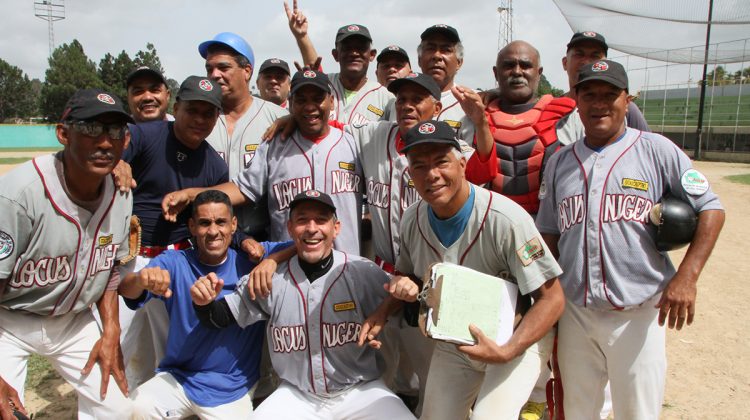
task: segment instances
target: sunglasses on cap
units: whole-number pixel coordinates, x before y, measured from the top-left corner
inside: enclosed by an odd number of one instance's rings
[[[109,138],[113,140],[120,140],[124,138],[127,131],[127,124],[125,123],[104,124],[97,121],[75,121],[71,122],[67,122],[66,125],[72,128],[76,131],[86,136],[98,138],[100,136],[106,131]]]

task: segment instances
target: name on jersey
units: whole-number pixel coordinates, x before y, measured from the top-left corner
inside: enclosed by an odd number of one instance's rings
[[[586,210],[585,207],[585,203],[582,195],[576,195],[562,199],[558,205],[558,211],[560,232],[562,233],[568,230],[574,226],[583,222]]]
[[[271,334],[273,351],[277,353],[288,353],[296,351],[305,351],[309,347],[304,325],[294,325],[292,326],[271,327]],[[322,323],[322,344],[323,348],[332,348],[344,345],[350,343],[356,343],[358,339],[361,328],[361,324],[356,322],[342,322],[338,323]]]
[[[390,189],[390,185],[378,182],[373,179],[368,179],[366,189],[367,201],[369,205],[379,208],[387,209],[391,198]],[[421,198],[413,185],[413,183],[410,179],[407,183],[407,187],[403,189],[400,198],[400,202],[401,210],[403,211]]]
[[[622,187],[635,189],[643,191],[648,191],[649,183],[645,181],[627,178],[623,178],[622,183]]]
[[[358,112],[354,112],[351,116],[349,122],[350,120],[350,124],[357,128],[361,127],[368,124],[371,121],[367,117]]]
[[[339,170],[335,170],[331,172],[332,182],[331,194],[348,193],[360,193],[361,176],[348,170],[341,171]]]
[[[357,343],[361,329],[361,324],[356,322],[341,322],[336,324],[324,323],[322,324],[323,340],[322,344],[324,348],[332,348],[344,345],[350,343]]]
[[[309,176],[307,177],[295,178],[283,181],[272,186],[279,210],[283,210],[289,207],[290,203],[297,194],[314,189],[312,188],[312,180]]]
[[[11,287],[20,288],[27,288],[35,285],[43,287],[62,282],[66,282],[72,278],[74,271],[66,254],[62,256],[41,258],[36,260],[30,259],[21,264],[17,274],[9,283]],[[120,245],[112,243],[97,247],[94,251],[87,275],[92,276],[100,272],[111,270],[114,266],[116,255]],[[108,237],[100,237],[99,242]]]
[[[654,203],[647,198],[635,195],[617,194],[609,194],[605,196],[603,222],[634,221],[642,223],[647,223],[649,215]]]

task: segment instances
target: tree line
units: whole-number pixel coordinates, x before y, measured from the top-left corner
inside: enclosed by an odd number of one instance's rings
[[[115,94],[124,100],[126,96],[125,82],[128,74],[138,67],[146,66],[165,73],[154,45],[147,42],[145,50],[139,50],[132,59],[124,49],[116,56],[108,53],[99,61],[98,65],[85,54],[83,47],[78,40],[57,47],[48,59],[49,66],[45,73],[45,80],[31,79],[19,68],[0,58],[0,121],[41,117],[48,121],[58,120],[68,99],[78,88],[101,88]],[[168,79],[169,88],[176,92],[180,84],[173,79]]]
[[[734,72],[728,71],[722,66],[718,66],[714,69],[706,74],[706,83],[710,86],[716,86],[740,84],[746,84],[750,78],[750,66]]]

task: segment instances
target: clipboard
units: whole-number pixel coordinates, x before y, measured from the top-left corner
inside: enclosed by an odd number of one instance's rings
[[[424,285],[419,297],[420,304],[419,325],[422,333],[433,339],[459,344],[474,345],[476,341],[469,331],[469,324],[476,324],[487,337],[494,338],[498,345],[506,344],[513,332],[518,298],[518,286],[512,282],[465,267],[450,263],[437,263],[430,266],[424,276]]]

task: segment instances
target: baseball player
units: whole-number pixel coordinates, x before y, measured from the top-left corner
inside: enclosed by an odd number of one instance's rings
[[[570,98],[575,99],[574,87],[578,80],[578,73],[582,67],[607,58],[608,46],[603,35],[592,31],[575,32],[567,46],[566,55],[562,59],[562,65],[568,76],[569,90],[565,95]],[[578,112],[571,112],[557,123],[557,134],[560,141],[563,145],[569,144],[582,138],[584,134],[584,128]],[[635,103],[630,101],[627,108],[626,121],[627,126],[642,131],[651,131],[642,113]]]
[[[335,47],[332,51],[333,59],[339,63],[340,73],[327,73],[333,89],[334,106],[331,112],[331,120],[336,120],[346,124],[363,125],[370,121],[388,119],[388,106],[393,97],[384,86],[376,81],[368,80],[367,73],[370,63],[376,58],[377,50],[372,48],[372,38],[369,31],[365,26],[357,24],[348,24],[338,29],[335,39]],[[301,51],[303,63],[321,71],[319,57],[308,35],[308,20],[298,9],[296,0],[294,0],[292,10],[284,2],[290,29]]]
[[[133,213],[139,218],[142,229],[140,253],[136,258],[134,270],[138,271],[147,265],[151,259],[168,249],[186,249],[191,247],[188,225],[189,211],[178,214],[177,223],[167,223],[161,215],[161,202],[165,194],[185,187],[208,187],[228,181],[228,170],[225,162],[205,140],[216,124],[222,99],[219,85],[205,77],[191,76],[182,81],[174,108],[176,117],[174,122],[160,121],[131,125],[131,142],[123,157],[122,165],[129,162],[137,185],[133,191]],[[122,345],[129,383],[133,389],[153,376],[154,371],[165,352],[169,321],[162,302],[155,300],[149,302],[143,310],[135,312],[123,304],[120,309],[120,319],[122,331]]]
[[[336,249],[356,255],[360,254],[359,240],[363,187],[363,174],[354,139],[350,135],[327,125],[332,105],[332,96],[328,79],[324,73],[308,69],[295,73],[291,85],[292,116],[298,129],[287,141],[272,141],[261,144],[249,167],[231,182],[216,187],[229,195],[234,206],[257,202],[268,196],[268,210],[271,215],[270,240],[283,241],[290,239],[285,227],[290,203],[296,194],[312,189],[319,189],[331,195],[339,211],[338,217],[343,223],[342,231],[335,241]],[[165,217],[169,220],[195,197],[201,189],[187,189],[170,194],[164,199],[163,206]]]
[[[222,296],[234,290],[240,277],[256,266],[245,255],[229,248],[238,223],[227,195],[212,189],[198,194],[188,223],[196,248],[187,250],[168,250],[151,260],[147,266],[138,272],[126,275],[118,289],[132,309],[138,308],[151,299],[164,300],[169,316],[169,330],[165,356],[160,362],[157,375],[137,388],[131,396],[134,402],[134,418],[157,419],[196,415],[203,419],[249,418],[253,409],[251,395],[259,375],[259,366],[264,332],[262,322],[241,330],[237,325],[221,330],[210,329],[200,325],[193,309],[189,289],[199,277],[213,273],[224,281]],[[263,243],[268,256],[262,264],[270,264],[269,272],[275,271],[274,252],[291,244]]]
[[[379,83],[387,88],[390,82],[399,78],[409,75],[412,71],[408,54],[404,49],[396,45],[390,45],[382,50],[378,55],[376,59],[376,77]]]
[[[666,367],[664,322],[668,319],[668,327],[679,329],[693,321],[697,279],[714,245],[724,221],[724,213],[706,178],[693,168],[688,157],[665,137],[625,127],[625,116],[629,100],[627,75],[621,64],[607,60],[601,60],[582,68],[575,89],[579,114],[585,128],[585,138],[562,149],[550,159],[540,191],[541,205],[536,224],[565,271],[560,279],[568,302],[559,323],[558,356],[564,395],[564,410],[567,418],[598,418],[606,382],[610,380],[614,411],[619,419],[658,419],[663,397]],[[699,215],[695,236],[678,270],[674,269],[666,252],[658,252],[655,242],[656,229],[649,221],[650,209],[667,193],[690,204]]]
[[[171,93],[164,77],[159,71],[150,68],[146,66],[140,66],[129,74],[126,79],[127,101],[132,117],[136,123],[164,120],[173,120],[173,117],[166,112],[169,105]]]
[[[271,58],[263,62],[260,66],[256,82],[261,98],[277,105],[284,109],[288,109],[288,98],[290,89],[291,73],[288,64],[283,60],[276,58]]]
[[[117,289],[119,281],[118,262],[129,254],[127,241],[132,204],[131,195],[118,192],[110,174],[130,140],[126,123],[134,121],[124,110],[119,99],[99,89],[78,90],[70,99],[56,128],[56,135],[63,148],[61,152],[33,159],[0,178],[0,305],[0,417],[13,420],[12,407],[26,414],[22,404],[28,357],[33,353],[46,357],[55,369],[75,390],[78,398],[78,419],[127,418],[130,408],[120,352]],[[100,332],[91,310],[93,303],[97,306],[103,328]]]
[[[469,328],[479,343],[473,346],[457,346],[444,342],[438,342],[432,355],[421,418],[430,419],[466,419],[475,400],[472,419],[516,419],[551,351],[554,333],[551,329],[563,311],[564,299],[557,278],[561,270],[542,241],[529,215],[517,204],[498,194],[471,184],[465,180],[466,159],[462,156],[453,130],[447,123],[431,120],[417,125],[407,132],[401,152],[406,154],[412,181],[423,200],[405,210],[401,224],[401,248],[395,268],[401,273],[421,276],[432,263],[451,262],[518,283],[521,295],[517,312],[523,315],[508,343],[500,345],[489,339],[474,325]],[[530,295],[535,299],[533,304],[524,314],[524,303]]]
[[[214,301],[223,286],[223,281],[215,276],[201,277],[190,290],[201,323],[217,328],[238,324],[242,328],[262,320],[268,320],[266,329],[273,365],[283,382],[255,411],[254,418],[265,419],[291,418],[326,419],[414,419],[398,397],[389,390],[380,379],[382,360],[371,346],[360,347],[358,343],[365,316],[375,311],[388,295],[383,286],[390,286],[388,276],[371,262],[360,257],[333,250],[333,242],[342,227],[336,216],[336,208],[330,196],[318,190],[309,190],[297,195],[290,204],[290,215],[287,227],[297,249],[297,255],[279,267],[273,277],[273,287],[270,295],[265,299],[251,300],[247,286],[240,286],[235,293]],[[412,297],[417,295],[414,287]]]
[[[250,45],[239,35],[228,32],[218,33],[213,39],[201,43],[197,49],[205,61],[207,76],[221,86],[222,94],[222,109],[217,123],[210,135],[206,139],[209,143],[224,159],[229,169],[229,178],[234,178],[247,168],[257,149],[264,131],[279,117],[288,113],[276,104],[251,96],[248,86],[255,68],[254,54]],[[254,206],[246,206],[238,210],[237,214],[240,230],[260,240],[267,238],[266,228],[270,224],[265,202],[259,202]]]

